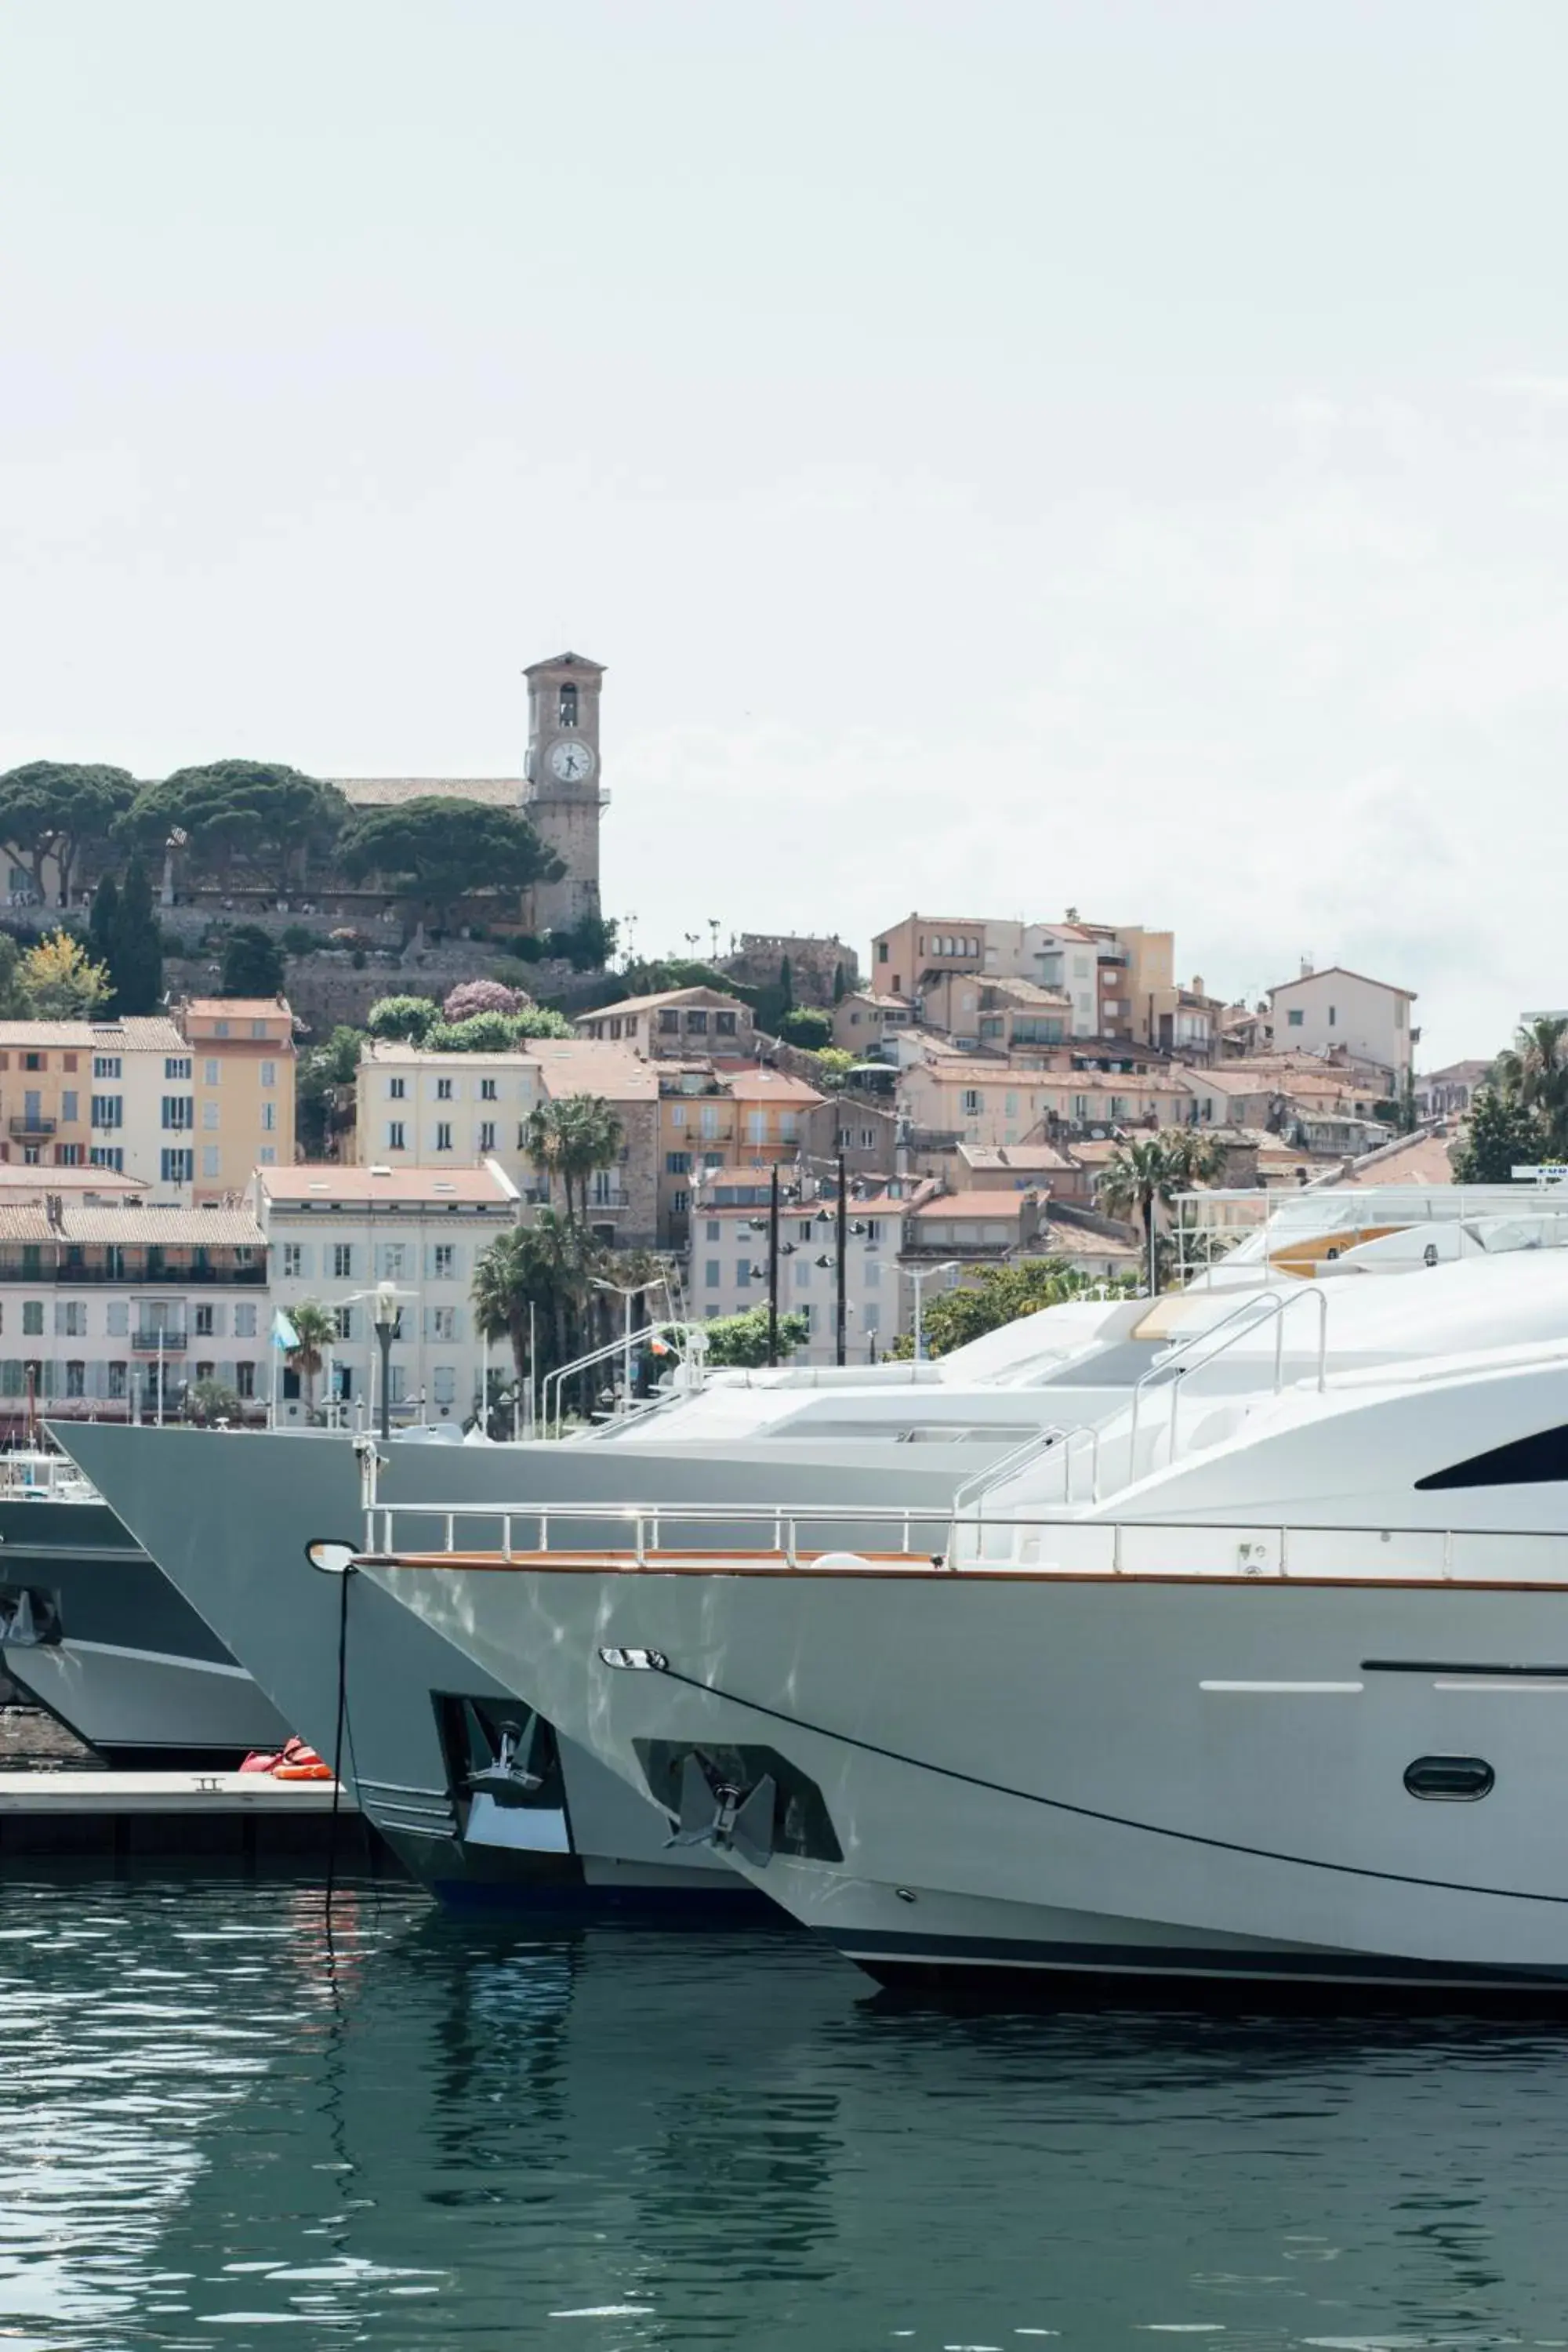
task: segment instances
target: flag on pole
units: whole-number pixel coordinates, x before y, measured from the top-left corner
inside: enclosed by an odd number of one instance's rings
[[[271,1346],[282,1353],[293,1350],[300,1346],[299,1335],[294,1326],[282,1308],[279,1307],[275,1310],[271,1329]]]

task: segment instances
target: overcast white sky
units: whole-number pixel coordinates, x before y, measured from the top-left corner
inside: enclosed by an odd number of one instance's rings
[[[37,755],[111,759],[146,775],[229,752],[279,757],[320,773],[513,772],[523,752],[522,665],[569,645],[605,663],[605,902],[651,950],[698,929],[836,929],[858,944],[898,913],[1086,915],[1174,926],[1179,969],[1227,993],[1289,976],[1303,951],[1418,987],[1427,1064],[1495,1048],[1522,1005],[1568,1003],[1563,734],[1568,688],[1568,321],[1563,313],[1568,6],[1543,0],[9,0],[0,14],[0,767]]]

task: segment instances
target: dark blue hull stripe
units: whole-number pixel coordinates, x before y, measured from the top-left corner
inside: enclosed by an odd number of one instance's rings
[[[884,1964],[896,1963],[901,1970],[1018,1970],[1121,1976],[1186,1977],[1257,1981],[1294,1980],[1325,1984],[1346,1983],[1429,1984],[1439,1987],[1559,1988],[1568,1993],[1568,1967],[1524,1967],[1437,1962],[1409,1958],[1310,1949],[1240,1952],[1223,1948],[1031,1941],[1027,1939],[875,1931],[824,1930],[843,1955],[875,1971]]]

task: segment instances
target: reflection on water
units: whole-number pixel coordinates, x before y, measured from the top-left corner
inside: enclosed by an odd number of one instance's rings
[[[1411,2347],[1568,2343],[1568,2032],[1452,2022],[1310,2023],[1107,2015],[979,2020],[889,2007],[843,1964],[803,1940],[589,1930],[542,1938],[439,1918],[399,1888],[346,1892],[330,1967],[314,1890],[222,1884],[38,1882],[6,1885],[0,1908],[0,2340],[45,2352],[355,2343],[398,2352],[711,2347],[1100,2347],[1174,2334],[1222,2336],[1230,2347]]]

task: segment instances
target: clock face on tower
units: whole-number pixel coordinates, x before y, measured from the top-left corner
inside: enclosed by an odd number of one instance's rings
[[[578,782],[585,781],[594,772],[595,756],[590,747],[579,740],[556,740],[550,750],[547,764],[551,774],[561,782]]]

